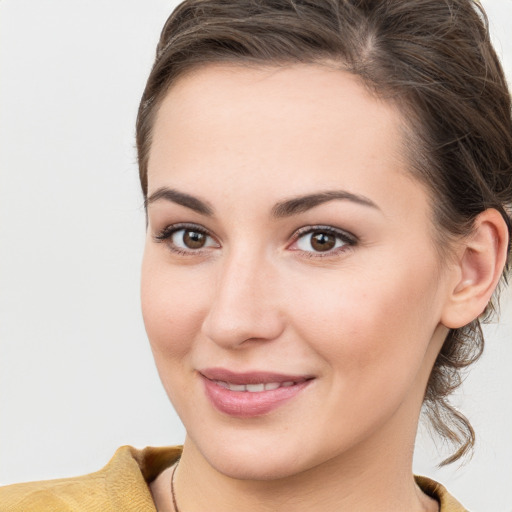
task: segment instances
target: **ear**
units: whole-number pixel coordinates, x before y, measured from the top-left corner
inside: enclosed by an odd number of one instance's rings
[[[499,281],[506,263],[509,235],[507,225],[501,214],[496,209],[487,209],[477,216],[474,223],[474,228],[471,234],[461,242],[458,261],[455,268],[454,279],[450,285],[449,296],[444,308],[441,320],[442,324],[451,329],[462,327],[475,319],[483,313]]]

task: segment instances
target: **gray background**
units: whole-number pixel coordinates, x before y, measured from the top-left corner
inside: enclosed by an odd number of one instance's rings
[[[156,374],[139,311],[139,269],[144,237],[144,218],[135,162],[134,125],[137,105],[152,59],[161,26],[177,2],[156,0],[2,0],[0,10],[0,484],[75,475],[99,469],[122,443],[138,446],[181,443],[185,432],[168,402]],[[433,464],[442,457],[424,432],[420,434],[414,471],[439,479],[470,509],[477,512],[512,512],[512,298],[508,289],[500,326],[489,326],[487,351],[455,399],[472,421],[479,439],[474,459],[466,465],[437,471]],[[508,76],[512,78],[512,0],[485,1],[497,49],[504,61]]]

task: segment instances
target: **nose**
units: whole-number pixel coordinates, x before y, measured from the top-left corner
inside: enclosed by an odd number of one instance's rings
[[[215,288],[209,310],[204,319],[202,327],[203,333],[214,342],[220,346],[231,349],[239,348],[249,341],[268,341],[278,338],[284,329],[284,318],[278,305],[277,276],[270,263],[254,255],[234,254],[223,262],[219,271]]]

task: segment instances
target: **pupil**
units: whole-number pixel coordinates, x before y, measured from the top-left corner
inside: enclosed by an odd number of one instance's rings
[[[326,251],[334,248],[336,241],[333,235],[322,232],[317,232],[312,234],[311,244],[314,249],[318,251]]]
[[[185,231],[183,238],[184,243],[188,248],[193,249],[197,249],[203,247],[205,243],[206,238],[204,234],[199,232],[191,231]]]

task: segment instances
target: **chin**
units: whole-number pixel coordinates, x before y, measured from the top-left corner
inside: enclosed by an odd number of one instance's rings
[[[273,454],[270,458],[261,453],[240,453],[230,449],[227,453],[225,452],[219,457],[214,456],[210,457],[205,454],[209,463],[215,470],[228,477],[240,480],[260,480],[260,481],[285,479],[303,471],[309,468],[301,466],[299,461],[284,454]]]
[[[286,437],[274,436],[269,432],[266,436],[253,430],[252,432],[238,432],[239,435],[221,437],[217,435],[205,437],[199,435],[200,443],[192,442],[201,455],[215,470],[228,477],[240,480],[274,480],[285,479],[311,469],[322,462],[323,458],[328,459],[329,454],[323,454],[308,442],[296,438],[292,439],[287,432],[283,432]]]

